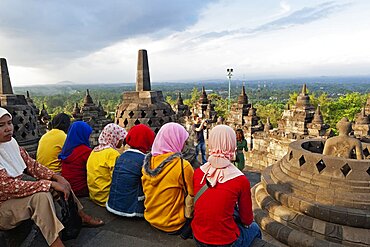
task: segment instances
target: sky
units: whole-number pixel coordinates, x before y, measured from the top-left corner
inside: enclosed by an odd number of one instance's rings
[[[7,59],[12,86],[36,85],[55,83],[62,81],[70,81],[78,83],[133,83],[136,77],[137,53],[139,49],[146,49],[148,53],[151,82],[197,81],[227,78],[226,68],[234,68],[232,79],[247,81],[259,79],[316,76],[370,76],[370,0],[336,0],[332,1],[308,0],[266,0],[262,1],[244,0],[88,0],[59,1],[41,0],[0,0],[0,56]]]

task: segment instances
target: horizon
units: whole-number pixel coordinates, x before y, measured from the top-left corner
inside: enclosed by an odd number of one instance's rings
[[[84,1],[62,2],[30,2],[19,0],[3,0],[4,8],[0,9],[0,56],[7,59],[10,77],[13,86],[37,85],[48,85],[63,81],[72,81],[78,84],[118,83],[122,81],[135,82],[137,51],[145,48],[148,52],[151,81],[158,82],[202,81],[211,78],[227,79],[226,69],[234,68],[233,80],[246,81],[309,77],[370,77],[370,51],[367,46],[370,42],[370,22],[366,21],[370,10],[370,2],[358,0],[338,0],[334,1],[316,0],[283,0],[279,1],[267,0],[263,4],[240,0],[197,1],[181,0],[177,1],[163,0],[152,1],[140,0],[133,5],[130,0],[117,2],[92,0],[86,5]]]

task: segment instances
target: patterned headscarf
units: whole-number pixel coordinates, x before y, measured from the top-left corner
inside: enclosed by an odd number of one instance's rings
[[[200,168],[205,174],[201,182],[202,183],[205,177],[209,181],[212,187],[216,185],[216,182],[223,183],[234,178],[238,176],[245,175],[230,162],[235,156],[236,146],[236,136],[234,131],[231,127],[224,125],[218,125],[211,130],[208,143],[209,149],[209,153],[208,162],[201,166]]]
[[[100,134],[98,139],[99,145],[95,147],[93,151],[100,151],[108,148],[112,148],[117,149],[117,147],[116,147],[120,140],[124,140],[127,134],[127,132],[125,129],[118,125],[113,123],[109,123],[111,124],[106,125]]]
[[[189,134],[184,127],[176,123],[171,122],[162,126],[155,138],[152,148],[151,155],[155,156],[166,153],[176,152],[181,152],[186,141],[189,136]]]
[[[89,138],[92,131],[92,128],[86,123],[82,121],[73,122],[68,131],[66,140],[63,147],[61,152],[58,156],[59,159],[63,160],[67,158],[77,146],[84,145],[90,147]]]
[[[146,153],[149,151],[153,143],[155,136],[155,134],[153,130],[152,130],[147,126],[143,124],[139,124],[132,127],[129,131],[126,137],[126,144],[128,144],[131,148],[140,150],[141,152]]]

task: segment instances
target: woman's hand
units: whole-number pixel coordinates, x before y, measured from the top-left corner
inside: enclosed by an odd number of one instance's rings
[[[52,181],[51,188],[52,188],[56,191],[62,192],[64,195],[65,200],[67,201],[69,197],[71,190],[67,185],[61,183],[56,181]]]
[[[72,189],[70,184],[64,177],[60,175],[54,174],[52,178],[52,180],[53,180],[66,186],[70,190]]]

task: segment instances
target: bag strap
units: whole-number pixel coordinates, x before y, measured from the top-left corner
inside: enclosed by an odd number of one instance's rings
[[[194,206],[196,202],[199,198],[208,188],[208,187],[207,183],[205,183],[195,196],[194,199]]]
[[[188,194],[187,185],[185,180],[184,173],[183,159],[184,158],[180,157],[181,161],[182,176],[182,177],[184,185],[185,195],[186,197]]]

